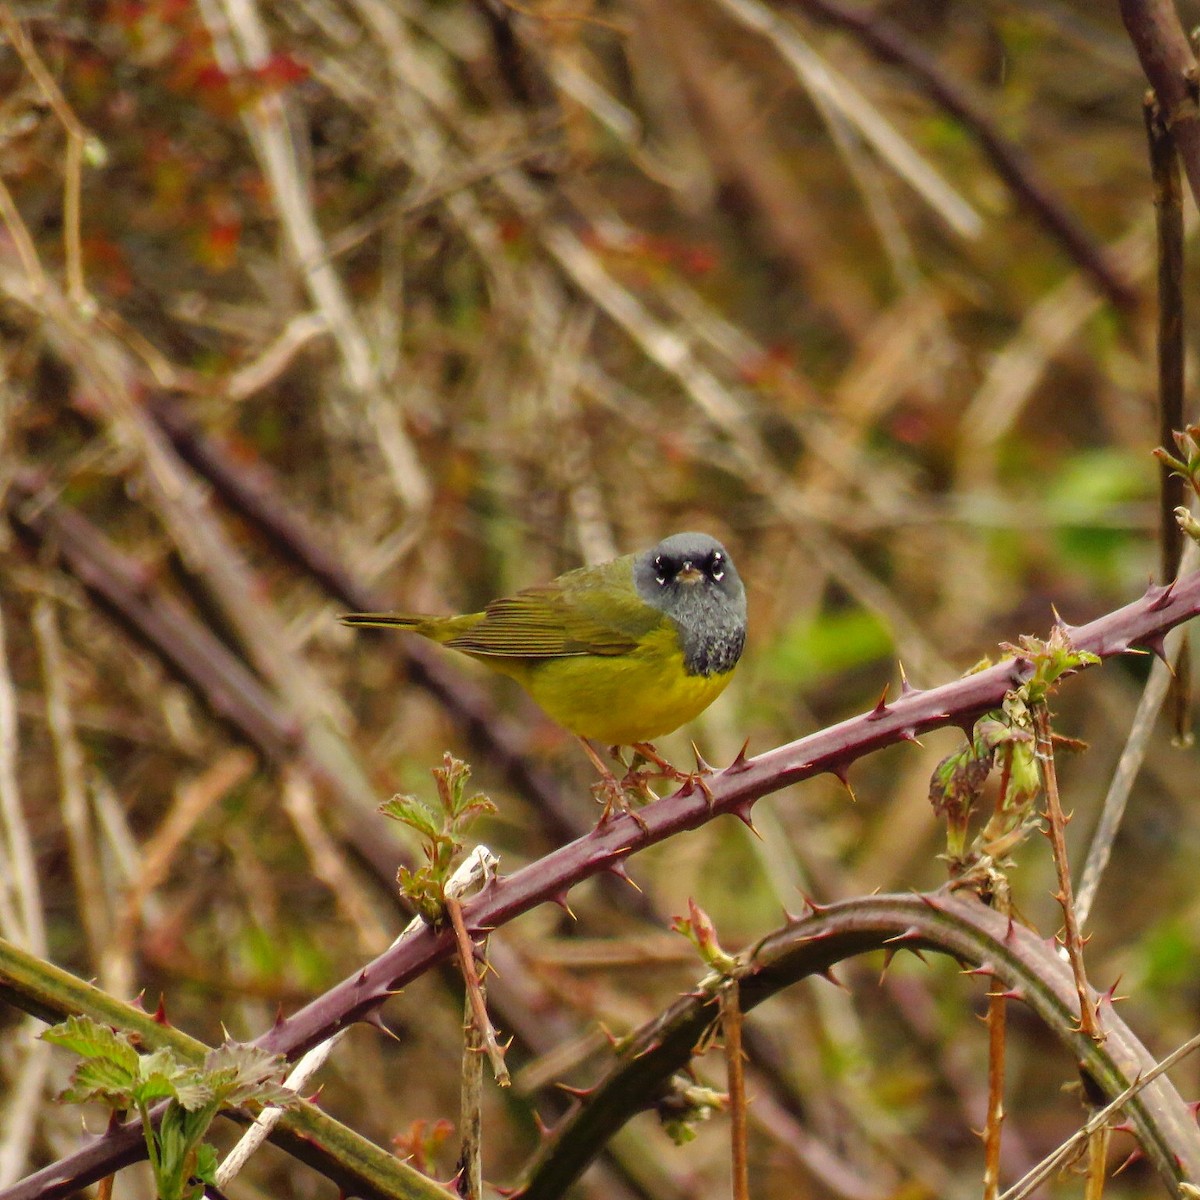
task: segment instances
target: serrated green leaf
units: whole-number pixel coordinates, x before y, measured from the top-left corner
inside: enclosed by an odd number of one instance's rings
[[[214,1146],[208,1143],[203,1143],[197,1148],[195,1165],[193,1171],[194,1176],[203,1183],[216,1186],[217,1182],[216,1175],[219,1163],[217,1152]]]
[[[167,1047],[161,1047],[148,1054],[140,1057],[138,1061],[138,1075],[145,1080],[153,1076],[160,1076],[170,1081],[188,1078],[194,1071],[194,1067],[181,1061],[173,1049]]]
[[[263,1100],[262,1092],[273,1084],[286,1070],[286,1061],[279,1055],[270,1053],[256,1046],[228,1041],[206,1055],[205,1071],[214,1086],[215,1094],[224,1104],[237,1105],[254,1099]]]
[[[138,1054],[127,1034],[121,1033],[86,1016],[73,1016],[64,1021],[43,1031],[40,1036],[44,1040],[69,1050],[84,1059],[107,1059],[124,1066],[131,1076],[137,1071]]]
[[[429,837],[435,837],[441,833],[440,825],[434,813],[423,803],[413,796],[399,794],[380,805],[379,811],[384,815],[408,825],[419,833]]]
[[[194,1113],[213,1103],[217,1099],[212,1081],[202,1074],[198,1073],[189,1079],[180,1079],[175,1082],[175,1099],[180,1107],[189,1113]]]
[[[93,1099],[103,1099],[115,1107],[128,1107],[132,1101],[136,1078],[123,1064],[104,1058],[92,1058],[79,1063],[72,1074],[70,1085],[59,1098],[68,1103],[81,1103]]]
[[[175,1082],[167,1076],[158,1072],[143,1076],[133,1087],[133,1099],[149,1106],[162,1099],[174,1099],[177,1095],[177,1087]]]

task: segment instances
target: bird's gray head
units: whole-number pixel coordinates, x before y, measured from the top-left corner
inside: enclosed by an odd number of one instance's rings
[[[670,617],[677,626],[688,673],[704,675],[723,674],[735,667],[744,646],[747,614],[745,592],[736,568],[724,547],[710,535],[694,532],[674,534],[634,559],[634,582],[640,597]]]

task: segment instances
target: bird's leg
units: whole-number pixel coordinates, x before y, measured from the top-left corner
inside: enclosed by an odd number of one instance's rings
[[[713,773],[713,768],[703,760],[693,744],[693,748],[696,752],[697,766],[695,771],[685,771],[678,768],[662,757],[650,742],[633,743],[631,748],[638,755],[657,768],[658,773],[663,777],[679,783],[687,792],[698,788],[705,796],[711,809],[714,799],[705,777]]]
[[[600,819],[601,825],[610,818],[614,811],[628,812],[645,831],[646,825],[640,815],[630,808],[626,789],[588,741],[580,735],[576,735],[585,752],[601,777],[600,781],[592,786],[592,792],[604,806]]]

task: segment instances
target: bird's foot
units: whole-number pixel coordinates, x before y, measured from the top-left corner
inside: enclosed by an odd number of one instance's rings
[[[648,825],[631,801],[638,799],[638,794],[626,787],[626,780],[619,780],[610,772],[606,772],[604,776],[591,787],[592,794],[603,806],[598,824],[602,825],[611,819],[615,814],[626,813],[631,816],[644,832],[648,832]]]
[[[586,739],[579,737],[579,741],[601,777],[592,787],[592,795],[604,806],[598,823],[602,825],[618,813],[629,813],[645,833],[649,830],[646,822],[631,804],[631,800],[643,798],[654,799],[653,795],[644,783],[640,786],[630,779],[628,771],[623,781],[617,778]]]
[[[712,792],[708,785],[706,777],[714,773],[714,768],[704,760],[693,743],[693,750],[696,760],[696,770],[688,771],[676,767],[660,755],[651,743],[635,743],[631,748],[635,754],[652,765],[655,770],[638,772],[643,778],[652,777],[664,778],[679,784],[682,792],[686,795],[698,789],[703,794],[710,809],[715,802]],[[630,773],[635,770],[631,766]]]

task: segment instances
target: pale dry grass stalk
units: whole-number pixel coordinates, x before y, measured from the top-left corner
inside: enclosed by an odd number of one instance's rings
[[[232,790],[247,780],[255,770],[256,760],[251,751],[238,747],[225,752],[193,780],[177,789],[164,819],[141,849],[140,862],[121,901],[112,933],[101,958],[109,981],[107,989],[119,997],[130,997],[135,994],[133,962],[138,934],[142,927],[147,899],[168,879],[172,865],[184,844],[204,816]]]
[[[46,955],[46,936],[41,893],[32,840],[23,809],[18,778],[19,733],[15,688],[10,674],[4,613],[0,608],[0,934],[36,954]],[[10,1073],[5,1085],[6,1098],[0,1113],[0,1188],[17,1180],[28,1168],[30,1154],[42,1113],[42,1098],[49,1067],[49,1045],[36,1039],[42,1023],[31,1018],[21,1023],[13,1034],[14,1042],[24,1050],[10,1065]]]
[[[21,59],[44,99],[62,126],[67,140],[64,173],[63,235],[67,276],[67,293],[72,302],[82,308],[90,308],[91,300],[86,288],[82,256],[81,224],[82,220],[82,176],[86,150],[92,148],[95,155],[100,155],[99,145],[79,120],[37,52],[36,48],[7,3],[0,5],[0,28]],[[4,215],[12,230],[13,224],[6,210]]]
[[[68,679],[68,665],[53,600],[38,596],[33,603],[32,626],[39,653],[47,717],[59,783],[61,815],[70,857],[78,916],[87,942],[89,962],[101,967],[111,927],[111,897],[102,872],[97,838],[88,793],[84,755],[78,740]]]
[[[377,362],[329,255],[314,212],[310,191],[303,177],[284,99],[281,93],[264,88],[245,112],[244,118],[278,210],[292,256],[314,303],[339,348],[347,387],[368,400],[380,414],[398,409],[396,395],[385,396]],[[254,70],[264,67],[270,56],[270,43],[254,0],[201,0],[200,9],[213,41],[214,53],[222,69],[234,76],[243,68]],[[380,444],[398,494],[414,514],[424,513],[430,499],[429,484],[416,450],[398,418],[386,421]]]
[[[791,68],[803,88],[848,123],[891,169],[904,180],[958,237],[975,240],[983,233],[983,221],[977,212],[896,129],[888,119],[848,79],[808,44],[795,25],[757,0],[714,0],[715,5],[748,29],[754,30],[770,42],[783,61]]]
[[[302,767],[292,766],[285,771],[282,781],[283,806],[307,853],[314,875],[325,884],[357,936],[361,952],[369,958],[381,953],[392,940],[376,913],[361,884],[342,853],[321,822],[312,778]]]
[[[9,667],[6,621],[0,608],[0,868],[0,933],[38,955],[46,954],[46,934],[41,892],[33,843],[22,803],[18,772],[19,740],[17,698]]]

